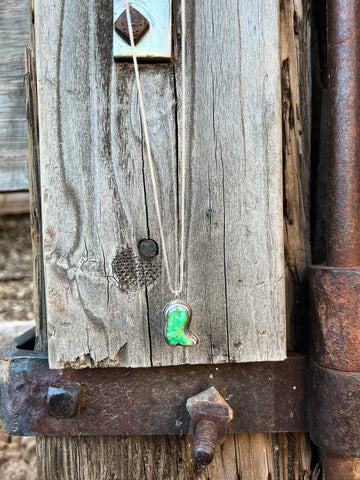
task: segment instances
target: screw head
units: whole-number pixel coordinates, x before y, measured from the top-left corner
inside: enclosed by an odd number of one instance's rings
[[[135,45],[141,40],[149,29],[149,22],[139,11],[134,8],[130,6],[130,15],[133,32],[134,40]],[[115,29],[118,34],[130,45],[131,44],[126,13],[125,9],[115,22]]]
[[[143,257],[150,258],[155,257],[158,253],[158,246],[157,244],[154,240],[150,239],[144,239],[140,241],[139,245],[139,249],[140,253]]]
[[[46,401],[46,407],[48,414],[56,418],[70,418],[76,416],[79,410],[80,398],[80,391],[81,385],[73,383],[65,386],[49,386]]]

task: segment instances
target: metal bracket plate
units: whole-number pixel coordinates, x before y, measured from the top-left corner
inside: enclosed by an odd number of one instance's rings
[[[149,30],[136,46],[136,55],[139,60],[155,61],[167,61],[171,59],[172,34],[172,25],[171,0],[132,0],[131,5],[147,19],[150,25]],[[113,54],[115,59],[119,59],[131,61],[132,57],[132,53],[131,46],[116,32],[115,23],[119,17],[125,10],[125,0],[113,0]]]
[[[234,410],[234,417],[229,426],[229,433],[252,432],[307,431],[306,380],[306,357],[302,355],[291,355],[286,361],[260,363],[205,365],[135,369],[116,368],[72,370],[50,370],[46,353],[26,350],[33,340],[33,333],[27,333],[0,350],[0,370],[2,382],[0,388],[0,414],[3,431],[19,435],[176,435],[188,433],[190,418],[186,410],[187,399],[211,386],[215,387]],[[70,384],[81,396],[79,408],[75,409],[70,403],[65,406],[70,411],[69,418],[59,418],[59,403],[49,403],[49,392],[60,392]]]

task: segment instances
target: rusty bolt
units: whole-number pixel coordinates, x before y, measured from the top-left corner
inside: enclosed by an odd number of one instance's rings
[[[70,418],[76,416],[79,410],[80,398],[80,385],[76,383],[72,383],[65,386],[50,386],[47,393],[46,404],[47,412],[52,416],[56,418]]]
[[[149,22],[139,11],[134,8],[130,6],[130,15],[133,32],[134,42],[135,46],[142,38],[149,29]],[[125,9],[115,22],[115,29],[118,34],[130,45],[130,36],[126,13]]]
[[[213,459],[215,446],[216,443],[221,443],[224,439],[228,423],[233,418],[233,411],[219,393],[213,386],[206,390],[188,399],[186,406],[188,411],[191,416],[190,433],[194,438],[193,456],[196,462],[202,465],[209,465]]]
[[[150,239],[144,239],[140,241],[139,245],[139,249],[142,256],[145,257],[150,258],[156,256],[158,253],[158,246],[156,242],[154,240]]]
[[[196,462],[202,465],[207,465],[211,463],[214,457],[214,452],[216,441],[217,441],[218,431],[216,424],[213,421],[202,420],[198,422],[196,427],[195,438],[194,442],[193,455]]]

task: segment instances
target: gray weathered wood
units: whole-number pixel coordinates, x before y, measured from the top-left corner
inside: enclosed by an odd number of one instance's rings
[[[37,439],[39,471],[39,480],[95,480],[109,478],[125,480],[132,478],[146,478],[150,480],[236,479],[251,480],[311,480],[320,480],[318,468],[311,473],[311,448],[308,434],[245,434],[226,437],[223,447],[217,447],[214,462],[208,467],[196,468],[191,455],[192,440],[186,437],[42,437]],[[296,321],[303,326],[306,318],[300,315],[307,296],[303,286],[303,273],[297,274],[297,262],[302,273],[309,254],[308,238],[309,224],[308,180],[310,148],[307,141],[309,133],[309,105],[310,91],[308,79],[309,64],[300,60],[309,60],[310,38],[309,0],[300,1],[284,0],[281,4],[281,56],[283,64],[290,67],[282,69],[283,79],[291,85],[291,89],[283,92],[283,117],[286,130],[283,146],[285,159],[292,168],[285,168],[286,202],[292,214],[285,217],[287,231],[285,242],[288,257],[293,260],[287,264],[287,287],[289,294],[288,308],[289,312],[289,327],[287,331],[289,346],[293,347],[298,342],[294,335],[297,329],[291,324]],[[289,112],[298,112],[295,129]],[[305,214],[297,215],[294,205],[298,205]],[[41,347],[46,348],[45,342]]]
[[[24,78],[25,71],[24,64],[24,54],[29,35],[29,15],[28,0],[13,1],[9,0],[2,0],[0,4],[0,38],[1,52],[0,75],[0,191],[28,190],[27,145]]]
[[[138,256],[137,245],[142,238],[149,236],[160,242],[145,155],[132,65],[114,63],[111,53],[111,1],[84,2],[35,0],[36,44],[39,102],[41,171],[46,291],[50,361],[53,367],[120,366],[139,366],[236,361],[280,360],[286,357],[282,204],[280,66],[279,57],[279,9],[277,0],[256,1],[188,2],[188,80],[189,168],[185,297],[194,309],[193,328],[200,338],[200,345],[193,349],[167,346],[163,338],[162,308],[171,298],[160,259],[144,264]],[[147,109],[151,143],[155,160],[170,261],[174,263],[174,235],[176,206],[173,199],[177,181],[180,72],[177,49],[175,44],[175,64],[141,66],[141,76]],[[176,31],[179,26],[178,10],[179,2],[175,2]]]
[[[29,1],[31,20],[31,24],[30,35],[25,57],[26,75],[25,79],[28,137],[29,173],[30,210],[31,232],[33,255],[34,312],[36,321],[36,349],[43,350],[47,350],[47,328],[46,309],[43,256],[42,225],[41,198],[40,175],[40,163],[39,140],[37,90],[36,72],[35,41],[33,10],[34,7],[33,0]]]

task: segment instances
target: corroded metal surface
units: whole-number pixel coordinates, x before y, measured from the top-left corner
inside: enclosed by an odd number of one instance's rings
[[[233,411],[224,399],[214,387],[211,387],[188,399],[186,403],[186,407],[191,417],[190,429],[189,432],[194,438],[193,456],[196,462],[206,466],[213,460],[215,443],[222,443],[229,424],[233,417]]]
[[[328,224],[327,247],[327,264],[336,267],[348,268],[360,265],[360,191],[359,187],[360,169],[360,94],[359,89],[360,67],[360,0],[329,0],[327,4],[328,18]]]
[[[70,418],[74,417],[78,414],[81,400],[81,386],[77,383],[72,383],[64,384],[62,381],[60,386],[54,385],[49,386],[46,399],[46,405],[47,413],[56,418]]]
[[[321,365],[334,369],[352,372],[360,372],[360,314],[360,269],[339,269],[322,266],[312,266],[310,272],[310,307],[311,337],[311,353],[314,360]]]
[[[145,35],[149,28],[149,23],[145,17],[138,11],[134,8],[129,6],[131,22],[133,32],[134,44],[136,45],[141,39]],[[115,23],[115,29],[118,34],[131,46],[130,35],[127,19],[126,10],[124,10]]]
[[[346,458],[339,456],[326,453],[324,456],[323,462],[324,478],[327,480],[360,480],[360,459],[356,458]]]
[[[327,452],[338,455],[355,457],[360,456],[360,374],[337,371],[322,367],[314,363],[311,369],[311,392],[312,390],[310,425],[310,436],[313,442]]]
[[[327,267],[312,267],[310,277],[311,299],[311,352],[315,361],[311,378],[311,389],[310,436],[314,442],[324,450],[326,480],[352,480],[356,478],[351,470],[356,461],[349,462],[346,456],[360,456],[360,358],[358,350],[360,335],[359,309],[360,305],[360,161],[360,90],[359,86],[360,70],[360,0],[327,0],[328,29],[328,165],[327,226]],[[337,455],[335,462],[328,453]]]
[[[49,370],[47,354],[16,348],[24,343],[31,347],[31,338],[24,336],[0,351],[1,389],[0,414],[3,430],[18,435],[44,434],[49,435],[125,435],[188,434],[190,418],[186,410],[186,399],[214,385],[234,411],[234,419],[229,425],[229,432],[290,432],[307,431],[306,380],[306,358],[302,355],[294,355],[281,362],[163,367],[148,369],[122,369],[118,368],[71,370]],[[73,382],[81,384],[81,407],[78,415],[73,418],[59,419],[49,415],[45,406],[49,385],[67,385]]]
[[[168,61],[171,59],[172,41],[172,4],[171,0],[138,0],[133,4],[136,9],[148,22],[149,26],[146,31],[141,30],[144,35],[135,47],[135,53],[138,60],[143,61]],[[125,0],[113,0],[113,21],[114,25],[113,36],[113,54],[116,59],[127,61],[132,61],[132,50],[126,35],[127,24],[123,15],[124,23],[121,27],[119,18],[124,12],[126,5]],[[123,32],[121,37],[117,29],[115,24]],[[132,20],[136,19],[132,16]]]
[[[196,462],[202,465],[209,465],[212,461],[214,457],[215,451],[215,445],[217,441],[218,429],[215,423],[211,421],[205,420],[201,420],[197,425],[195,435],[193,451],[193,457]]]

